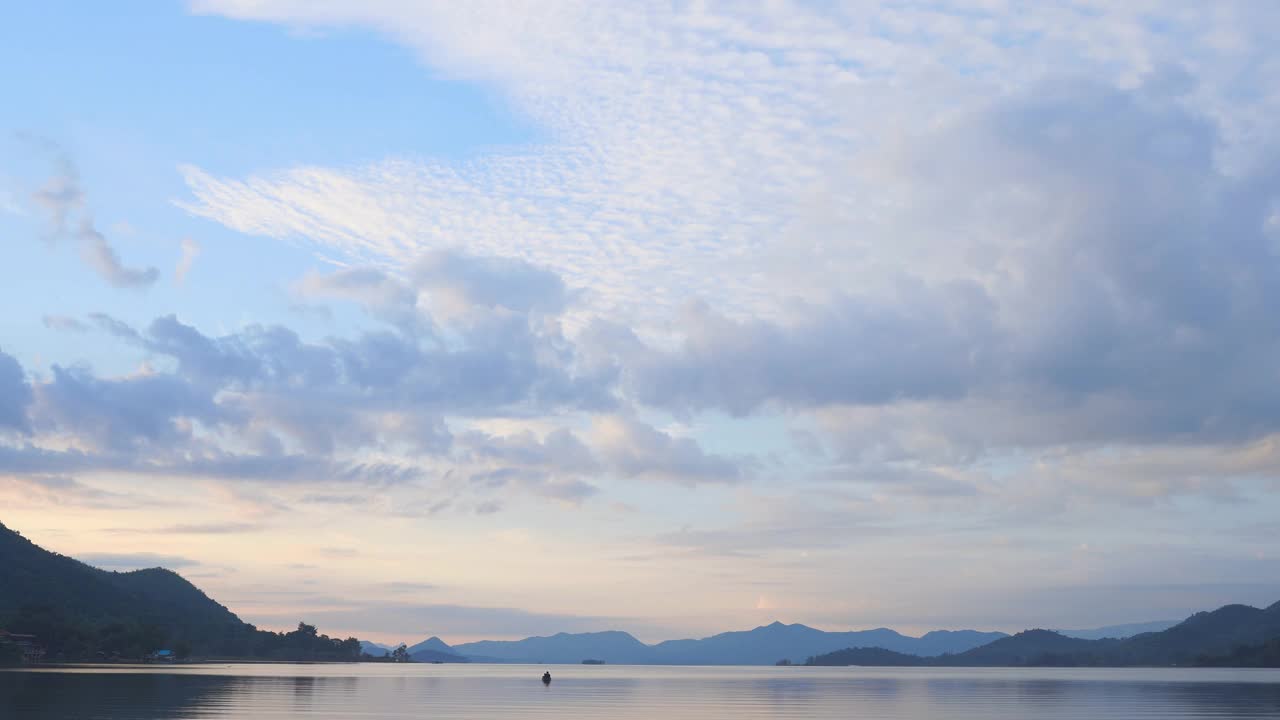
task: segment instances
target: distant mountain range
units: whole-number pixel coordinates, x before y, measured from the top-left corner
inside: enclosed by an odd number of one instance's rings
[[[771,665],[782,659],[802,661],[807,657],[850,646],[876,646],[924,656],[961,652],[1007,636],[1003,633],[966,630],[930,632],[921,637],[906,636],[889,629],[843,632],[828,632],[797,624],[775,623],[748,631],[728,632],[701,639],[673,640],[648,646],[626,632],[612,631],[532,637],[516,641],[481,641],[449,646],[435,637],[409,648],[413,658],[427,660],[426,652],[441,653],[481,662],[516,662],[562,664],[575,664],[587,659],[601,660],[610,664],[733,665]]]
[[[1041,629],[1025,631],[960,653],[931,657],[896,652],[880,648],[852,647],[810,658],[808,664],[819,665],[936,666],[1280,666],[1280,601],[1264,609],[1241,605],[1228,605],[1211,612],[1200,612],[1162,631],[1141,633],[1127,638],[1083,639]]]
[[[408,648],[411,658],[417,662],[427,662],[450,663],[468,662],[469,659],[461,655],[438,637],[433,636]]]
[[[726,633],[699,640],[673,640],[649,646],[625,632],[563,633],[546,637],[533,637],[518,641],[481,641],[451,646],[435,636],[407,648],[411,657],[418,662],[527,662],[570,663],[607,654],[615,664],[771,664],[783,659],[796,661],[835,649],[873,647],[923,657],[961,652],[1008,636],[1001,632],[955,631],[933,631],[918,638],[903,635],[889,629],[843,632],[825,632],[805,626],[775,623],[748,631]],[[1179,623],[1175,620],[1107,626],[1098,628],[1055,631],[1067,637],[1084,639],[1125,638],[1142,633],[1162,631]],[[380,658],[395,648],[367,641],[360,641],[365,653]]]
[[[1263,609],[1236,604],[1196,614],[1179,623],[1146,623],[1062,632],[1030,630],[1011,636],[999,632],[933,631],[916,638],[883,628],[862,631],[828,632],[801,625],[776,622],[747,631],[727,632],[700,639],[672,640],[648,646],[626,632],[564,633],[515,641],[482,641],[451,646],[434,636],[409,648],[411,658],[421,662],[489,662],[578,663],[588,659],[614,664],[765,665],[785,660],[825,665],[1028,666],[1032,665],[1107,666],[1157,665],[1280,666],[1280,602]],[[244,622],[174,572],[161,568],[111,573],[43,549],[0,524],[0,629],[37,635],[52,660],[80,660],[107,657],[136,658],[163,647],[182,655],[289,660],[352,660],[363,652],[379,657],[390,648],[375,643],[329,638],[305,623],[289,633],[264,632]]]
[[[392,652],[393,648],[380,644],[369,641],[361,641],[360,644],[362,653],[375,657],[381,657]]]

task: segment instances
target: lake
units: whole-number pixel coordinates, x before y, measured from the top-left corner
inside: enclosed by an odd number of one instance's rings
[[[1202,669],[989,669],[451,665],[273,665],[91,666],[0,671],[0,718],[19,720],[131,720],[217,718],[225,720],[282,720],[546,718],[575,719],[863,718],[871,720],[1135,719],[1168,720],[1199,718],[1280,718],[1280,671]],[[546,668],[553,674],[553,684],[545,688],[538,678]]]

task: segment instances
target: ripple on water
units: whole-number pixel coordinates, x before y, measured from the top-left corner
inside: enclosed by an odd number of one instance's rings
[[[110,666],[0,672],[0,718],[31,720],[124,720],[179,719],[267,720],[388,720],[407,718],[474,720],[482,718],[649,719],[862,718],[869,720],[1024,720],[1147,719],[1176,720],[1280,718],[1280,671],[1176,670],[789,668],[713,668],[606,666],[551,667],[555,681],[547,688],[539,680],[543,667],[500,665],[377,665],[256,665],[149,667]]]

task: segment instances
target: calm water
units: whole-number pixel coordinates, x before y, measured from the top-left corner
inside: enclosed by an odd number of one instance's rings
[[[1165,720],[1192,718],[1280,718],[1280,670],[1083,670],[800,668],[709,668],[601,666],[549,666],[555,681],[546,688],[539,681],[543,666],[477,665],[227,665],[158,668],[109,666],[51,670],[0,671],[0,718],[19,720],[129,720],[216,718],[239,720],[449,718],[625,718],[675,720],[686,718],[856,718],[891,720],[946,718],[960,720],[1143,718]]]

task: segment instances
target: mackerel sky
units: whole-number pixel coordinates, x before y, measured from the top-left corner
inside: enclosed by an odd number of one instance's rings
[[[328,632],[380,640],[495,638],[617,628],[657,641],[787,620],[830,629],[1080,627],[1171,618],[1230,602],[1270,604],[1280,593],[1280,275],[1280,4],[1265,2],[540,2],[325,0],[198,0],[194,2],[8,2],[0,22],[0,303],[0,521],[49,548],[112,569],[172,566],[248,621],[278,629],[306,620]]]

